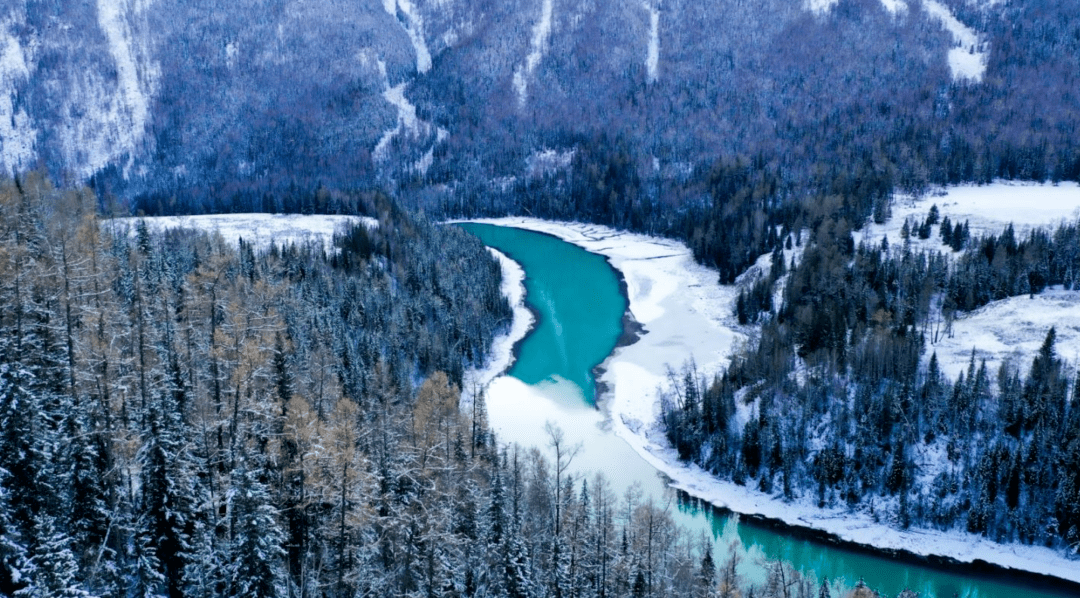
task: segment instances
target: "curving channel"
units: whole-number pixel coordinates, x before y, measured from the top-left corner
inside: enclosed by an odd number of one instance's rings
[[[458,225],[519,263],[525,271],[526,302],[538,320],[536,326],[515,349],[516,360],[509,371],[490,385],[488,397],[489,420],[503,441],[545,447],[544,422],[553,421],[566,431],[569,439],[583,443],[574,467],[581,471],[604,471],[618,493],[636,483],[657,501],[669,504],[675,521],[697,535],[701,530],[712,535],[718,563],[727,561],[729,549],[738,552],[740,576],[758,584],[765,580],[764,560],[784,560],[802,572],[830,580],[834,595],[845,595],[859,579],[889,598],[909,588],[924,597],[997,598],[1061,598],[1077,595],[1075,588],[1056,581],[983,567],[942,563],[912,557],[884,555],[870,547],[838,543],[811,531],[741,517],[667,488],[666,479],[612,432],[604,414],[595,407],[597,393],[594,371],[614,349],[623,333],[623,316],[628,306],[619,275],[603,257],[546,234],[489,224],[465,223]]]

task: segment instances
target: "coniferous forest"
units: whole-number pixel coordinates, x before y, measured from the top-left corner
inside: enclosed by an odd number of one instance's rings
[[[940,218],[935,205],[922,221],[903,224],[904,246],[889,246],[888,240],[854,243],[850,225],[842,218],[826,216],[805,222],[812,232],[799,261],[787,265],[783,247],[802,234],[781,232],[767,274],[745,283],[734,308],[740,323],[760,323],[760,337],[722,373],[709,381],[687,365],[665,403],[665,429],[681,458],[693,461],[719,476],[789,498],[813,497],[819,506],[847,505],[903,529],[910,526],[966,530],[1000,541],[1054,546],[1075,555],[1080,549],[1080,390],[1074,364],[1066,364],[1055,351],[1055,328],[1049,328],[1040,350],[1023,363],[1008,359],[992,371],[973,354],[965,371],[955,380],[942,375],[933,344],[948,334],[956,315],[1011,296],[1036,294],[1049,286],[1080,289],[1080,222],[1066,222],[1052,230],[1034,229],[1020,239],[1011,224],[1000,234],[971,239],[964,225]],[[914,250],[908,238],[940,235],[949,251],[967,250],[955,260],[937,251]],[[735,424],[739,405],[751,413],[743,426]],[[931,354],[925,368],[919,365],[924,354]]]
[[[476,239],[437,221],[511,215],[592,223],[680,241],[739,294],[727,308],[751,340],[719,374],[674,365],[660,423],[679,456],[720,477],[783,499],[865,513],[887,526],[960,531],[1080,557],[1080,376],[1048,327],[1040,350],[990,367],[975,355],[956,378],[945,374],[934,349],[959,317],[1000,300],[1080,287],[1080,221],[1020,232],[1011,225],[985,235],[932,210],[904,224],[904,243],[868,238],[865,225],[886,223],[897,194],[921,197],[943,186],[1017,180],[1058,184],[1080,181],[1080,24],[1075,3],[1056,0],[736,0],[561,3],[549,0],[321,0],[23,2],[0,7],[0,595],[23,598],[96,596],[479,597],[829,597],[829,586],[775,562],[756,586],[737,576],[737,555],[676,529],[667,507],[632,491],[618,496],[603,476],[574,470],[559,429],[537,450],[507,445],[488,429],[483,395],[462,400],[461,386],[511,320],[498,263]],[[332,246],[262,246],[189,231],[157,234],[130,217],[244,212],[363,215],[378,222],[338,231]]]
[[[9,596],[701,596],[709,588],[740,591],[735,558],[715,564],[711,544],[677,529],[668,508],[633,491],[617,497],[603,475],[574,473],[561,430],[551,428],[549,451],[500,444],[487,427],[483,396],[459,406],[462,366],[478,362],[510,312],[499,290],[499,267],[477,240],[452,227],[432,226],[377,193],[354,198],[361,210],[378,218],[377,227],[357,226],[337,236],[336,251],[295,246],[263,250],[188,231],[154,236],[138,223],[100,219],[91,192],[54,189],[40,173],[0,183],[0,592]],[[808,595],[819,591],[815,581],[777,562],[765,587]]]

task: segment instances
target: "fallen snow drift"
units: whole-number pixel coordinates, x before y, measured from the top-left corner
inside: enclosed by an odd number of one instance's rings
[[[112,220],[114,224],[129,226],[131,231],[135,231],[135,224],[140,220],[146,223],[151,233],[174,229],[192,229],[209,233],[218,232],[226,241],[236,244],[242,239],[260,249],[267,249],[272,244],[279,246],[295,244],[321,243],[327,251],[331,248],[334,233],[355,222],[361,222],[370,227],[377,226],[377,220],[368,217],[324,215],[278,215],[259,213],[238,214],[128,218]]]

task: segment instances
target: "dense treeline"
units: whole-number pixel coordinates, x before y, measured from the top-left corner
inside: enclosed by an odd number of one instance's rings
[[[488,596],[492,597],[649,596],[731,596],[748,589],[736,572],[736,555],[717,565],[709,542],[690,538],[673,525],[669,510],[633,489],[620,498],[601,475],[587,479],[570,469],[576,450],[551,426],[548,451],[499,446],[488,428],[482,394],[462,410],[458,386],[463,366],[478,363],[509,310],[499,292],[499,268],[476,240],[453,227],[433,227],[378,196],[360,198],[379,221],[376,228],[356,227],[337,237],[337,250],[328,256],[322,246],[258,249],[241,241],[237,248],[216,237],[180,230],[155,237],[137,223],[98,220],[90,192],[54,190],[37,174],[0,184],[0,591],[12,596]],[[818,596],[817,581],[773,563],[758,596]]]
[[[1055,351],[1055,329],[1050,329],[1041,349],[1028,365],[1006,360],[995,373],[973,358],[956,381],[944,378],[935,354],[920,368],[921,356],[946,333],[957,310],[971,310],[995,299],[1038,292],[1048,285],[1076,286],[1078,223],[1066,223],[1051,231],[1035,229],[1019,241],[1011,225],[1001,234],[967,241],[965,227],[938,221],[936,208],[912,229],[931,226],[950,243],[959,237],[967,249],[952,263],[942,253],[889,246],[888,241],[853,243],[850,225],[841,217],[825,217],[816,223],[799,261],[785,272],[785,252],[777,245],[771,272],[740,293],[735,310],[741,321],[762,321],[759,340],[710,383],[688,369],[665,404],[667,433],[683,459],[693,460],[718,475],[792,499],[809,496],[820,506],[843,504],[900,527],[914,525],[979,532],[999,541],[1017,541],[1080,550],[1080,383]],[[773,282],[782,283],[782,303],[772,305]]]

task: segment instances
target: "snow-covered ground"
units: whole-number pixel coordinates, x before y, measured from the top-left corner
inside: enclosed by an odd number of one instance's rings
[[[991,303],[969,314],[960,314],[953,323],[950,335],[944,328],[936,341],[932,338],[923,357],[924,363],[933,352],[937,353],[942,371],[952,379],[967,368],[974,348],[977,362],[984,359],[993,374],[1003,359],[1013,357],[1022,371],[1026,371],[1051,326],[1056,326],[1058,355],[1074,364],[1080,363],[1080,291],[1047,290],[1033,298],[1022,296]],[[948,217],[953,224],[968,222],[972,238],[988,234],[1000,235],[1011,222],[1020,240],[1034,227],[1046,227],[1080,218],[1080,187],[1077,183],[1043,184],[999,182],[983,186],[969,185],[953,187],[917,198],[902,196],[894,200],[891,219],[882,225],[870,224],[855,234],[856,239],[878,244],[884,236],[894,248],[904,243],[900,233],[906,219],[916,226],[924,221],[931,206],[936,205],[942,218]],[[928,240],[921,240],[913,233],[909,241],[913,248],[935,250],[952,256],[952,250],[942,244],[937,225]]]
[[[1080,185],[1074,182],[1063,182],[1055,185],[1039,183],[1017,183],[1000,181],[987,185],[965,185],[946,188],[919,197],[899,196],[894,199],[891,218],[881,226],[870,222],[862,231],[856,233],[856,242],[864,238],[871,242],[878,242],[886,235],[891,245],[902,244],[901,230],[906,219],[914,224],[921,224],[926,218],[931,207],[937,205],[941,217],[948,216],[953,224],[969,222],[972,239],[987,234],[1000,235],[1011,222],[1020,239],[1033,228],[1050,226],[1080,218]],[[935,225],[930,240],[919,240],[913,232],[911,239],[913,247],[952,252],[941,243],[938,229]]]
[[[830,533],[844,540],[881,549],[944,557],[963,562],[984,561],[995,565],[1049,575],[1080,583],[1080,566],[1052,550],[1041,547],[994,543],[974,534],[925,530],[899,531],[865,513],[853,513],[844,508],[818,509],[812,497],[789,502],[716,478],[696,466],[680,462],[659,427],[659,388],[666,386],[665,366],[677,367],[692,357],[701,372],[715,372],[746,337],[736,331],[730,308],[737,288],[718,285],[716,273],[695,263],[688,249],[678,242],[615,231],[606,227],[520,218],[500,218],[481,222],[545,232],[607,257],[626,280],[630,312],[646,331],[635,344],[617,349],[602,366],[606,369],[600,379],[610,391],[601,398],[615,435],[627,442],[644,460],[671,479],[673,487],[737,513],[760,516]],[[501,384],[502,376],[489,386],[489,402],[499,393],[516,393],[508,403],[522,405],[521,394],[529,391],[518,384]],[[962,188],[954,200],[962,213],[967,197]]]
[[[217,232],[227,241],[237,245],[241,239],[259,249],[269,248],[271,244],[279,246],[294,244],[321,243],[328,251],[331,247],[333,234],[353,222],[362,222],[371,227],[377,226],[377,220],[368,217],[323,215],[277,215],[258,213],[241,214],[124,218],[111,221],[114,225],[127,227],[133,232],[138,221],[145,221],[150,232],[158,232],[173,229],[192,229],[210,233]]]
[[[527,99],[528,80],[539,64],[547,50],[552,30],[553,20],[553,0],[543,0],[540,18],[534,27],[530,51],[523,65],[516,69],[513,78],[513,84],[518,96],[519,105],[524,105]]]
[[[1029,370],[1032,360],[1043,343],[1049,329],[1055,327],[1056,336],[1055,347],[1057,355],[1073,365],[1080,364],[1080,292],[1051,289],[1031,297],[1026,295],[993,302],[968,314],[962,315],[953,322],[951,334],[946,334],[937,343],[927,344],[927,355],[936,352],[942,372],[952,380],[967,369],[973,350],[977,368],[981,360],[986,360],[989,373],[994,376],[1002,360],[1011,359],[1023,374]]]

